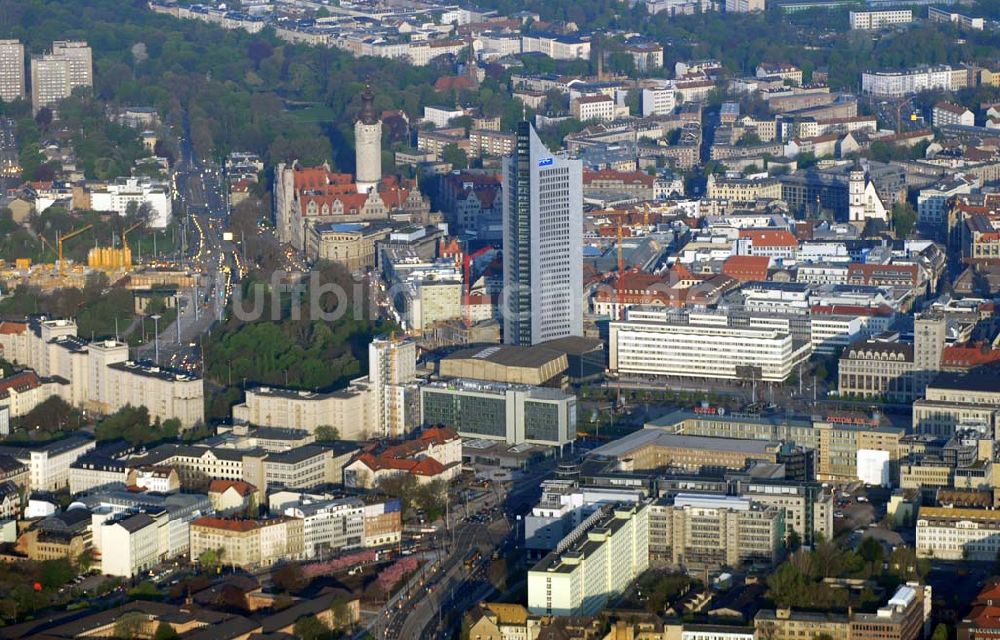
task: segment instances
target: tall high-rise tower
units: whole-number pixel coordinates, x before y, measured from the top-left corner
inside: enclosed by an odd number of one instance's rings
[[[381,150],[382,124],[374,108],[374,95],[369,86],[361,95],[363,103],[355,125],[356,165],[356,174],[355,179],[359,192],[366,193],[376,186],[381,179]]]
[[[10,102],[25,96],[25,65],[23,44],[16,40],[0,40],[0,100]]]
[[[530,345],[565,336],[582,335],[582,162],[562,155],[553,155],[540,140],[529,122],[518,124],[515,152],[505,160],[503,171],[503,250],[504,276],[503,307],[504,343],[517,345]]]
[[[73,90],[79,87],[92,87],[93,77],[91,48],[84,42],[55,41],[52,53],[33,58],[31,62],[32,105],[34,114],[44,107],[50,107],[71,95]]]
[[[943,352],[946,340],[947,322],[942,314],[933,312],[917,314],[914,320],[914,374],[913,381],[915,397],[921,398],[925,395],[927,387],[940,372]]]

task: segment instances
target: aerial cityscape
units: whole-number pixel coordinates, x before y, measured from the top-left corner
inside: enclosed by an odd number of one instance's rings
[[[1000,3],[994,0],[242,0],[0,0],[0,640],[95,638],[166,640],[998,640],[1000,629]]]

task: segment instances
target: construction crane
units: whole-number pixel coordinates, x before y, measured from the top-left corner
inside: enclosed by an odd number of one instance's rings
[[[138,222],[127,228],[123,230],[121,234],[122,246],[123,248],[127,246],[126,243],[126,236],[132,231],[139,227],[144,223]]]
[[[92,228],[93,224],[89,224],[81,228],[73,231],[67,234],[58,234],[57,236],[59,271],[60,275],[64,275],[63,242],[77,236]]]

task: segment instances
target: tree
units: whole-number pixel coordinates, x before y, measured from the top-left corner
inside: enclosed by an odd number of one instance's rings
[[[451,164],[454,169],[466,169],[468,166],[468,160],[466,152],[453,143],[445,146],[442,150],[442,161]]]
[[[200,554],[198,558],[198,563],[203,567],[207,569],[212,569],[216,567],[221,563],[222,557],[224,554],[224,547],[217,550],[207,549]]]
[[[331,637],[330,629],[324,624],[314,615],[310,615],[302,618],[295,622],[293,630],[295,637],[304,640],[322,640]]]
[[[124,640],[131,640],[140,637],[146,624],[146,616],[140,612],[134,611],[129,611],[120,617],[114,624],[114,637]]]
[[[349,628],[353,626],[353,621],[349,605],[349,600],[345,597],[336,597],[331,604],[330,611],[334,629]]]
[[[797,551],[801,546],[802,539],[800,535],[794,528],[790,527],[787,543],[789,551]]]
[[[948,627],[944,624],[937,624],[931,636],[931,640],[949,640],[949,634]]]
[[[917,214],[909,203],[895,203],[892,208],[892,222],[897,238],[908,238],[916,226]]]
[[[339,440],[340,438],[339,431],[335,428],[329,425],[319,425],[314,432],[315,438],[319,441],[324,441],[326,442]]]
[[[166,622],[160,622],[157,627],[152,640],[174,640],[180,637],[171,625]]]
[[[141,600],[157,600],[162,598],[162,595],[158,588],[151,582],[147,581],[144,581],[129,590],[129,597]]]
[[[281,564],[273,573],[272,578],[275,586],[282,591],[293,594],[297,593],[303,589],[308,583],[299,564],[294,562]]]

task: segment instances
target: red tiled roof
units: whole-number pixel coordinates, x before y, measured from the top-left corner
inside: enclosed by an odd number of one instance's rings
[[[728,276],[744,282],[753,281],[765,281],[767,278],[767,272],[770,262],[770,258],[766,256],[731,256],[723,263],[722,273]]]
[[[622,172],[611,169],[604,169],[597,171],[583,171],[583,184],[586,185],[595,182],[619,182],[623,184],[640,184],[646,187],[652,187],[655,182],[655,177],[640,171]]]
[[[813,305],[810,312],[815,315],[843,315],[866,316],[877,316],[884,317],[891,316],[893,312],[892,308],[887,305],[883,304],[876,307],[863,306],[859,305]]]
[[[0,321],[0,334],[7,335],[17,335],[25,333],[27,330],[27,324],[22,322]]]
[[[776,247],[780,246],[785,247],[797,247],[798,243],[797,239],[790,231],[784,230],[742,229],[739,233],[740,238],[749,238],[755,247]]]
[[[984,365],[1000,361],[1000,350],[988,348],[984,349],[982,347],[973,345],[962,345],[958,346],[949,346],[944,348],[942,355],[942,365],[946,366],[970,368]]]
[[[426,429],[421,433],[420,440],[426,442],[432,442],[436,444],[443,444],[453,440],[459,436],[454,430],[446,427],[431,427]]]
[[[254,520],[237,520],[217,518],[217,517],[206,516],[198,519],[192,522],[191,526],[203,527],[238,532],[247,532],[259,528],[259,523]]]
[[[418,461],[410,470],[411,474],[430,477],[439,475],[446,469],[442,464],[432,457],[425,457]]]
[[[0,380],[0,395],[6,396],[11,389],[20,392],[40,386],[40,379],[34,371],[26,370],[1,379]]]
[[[213,479],[210,484],[208,489],[209,493],[223,493],[231,488],[235,489],[241,496],[246,496],[256,492],[257,488],[253,485],[249,483],[241,481],[233,480]]]

